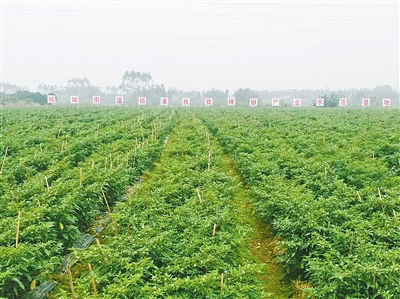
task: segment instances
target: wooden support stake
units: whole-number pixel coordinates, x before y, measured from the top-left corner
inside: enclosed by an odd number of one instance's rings
[[[382,210],[384,213],[384,207],[382,197],[382,196],[379,186],[378,189],[379,199],[381,200]]]
[[[360,195],[358,191],[357,193],[357,197],[358,195],[359,200],[362,200]]]
[[[47,190],[49,190],[49,186],[47,176],[45,176],[45,179]]]
[[[112,155],[110,152],[110,170],[114,169],[113,168],[112,159]]]
[[[98,294],[96,286],[96,284],[93,274],[92,268],[90,262],[88,265],[89,273],[91,277],[91,280],[93,289],[93,293],[96,295]]]
[[[221,294],[222,294],[224,287],[224,273],[221,273]]]
[[[73,299],[76,299],[73,283],[72,275],[71,270],[71,264],[70,259],[68,256],[67,265],[67,273],[70,287],[71,293]]]
[[[16,235],[16,242],[15,246],[17,249],[18,245],[19,234],[20,228],[21,212],[19,209],[18,211],[18,218],[17,222]]]
[[[197,187],[196,189],[198,198],[201,203],[202,201],[202,200],[199,189]]]
[[[100,247],[100,243],[98,239],[99,238],[95,238],[95,246],[98,247],[99,247],[100,253],[102,255],[104,264],[107,264],[107,261]]]
[[[94,166],[95,162],[93,160],[92,162],[92,169],[94,169]]]
[[[42,206],[41,205],[40,201],[38,200],[40,199],[37,199],[38,207]]]
[[[131,235],[131,231],[130,226],[128,223],[127,230],[127,235]]]
[[[0,169],[0,174],[1,176],[4,166],[6,157],[7,155],[8,147],[7,145],[4,156],[2,163],[2,165]]]
[[[83,177],[82,168],[80,168],[79,181],[79,185],[82,185]]]
[[[352,237],[350,243],[350,247],[349,254],[352,254],[352,249],[354,237],[354,233],[353,232]]]
[[[394,218],[396,221],[397,219],[397,215],[395,210],[393,210]]]
[[[215,223],[214,225],[212,235],[213,236],[215,236],[216,232],[217,225]]]
[[[108,202],[105,195],[103,190],[102,189],[102,194],[105,201],[109,216],[112,222],[112,226],[113,225],[116,236],[118,238],[119,234],[118,236],[118,231],[116,225],[112,216],[112,214],[108,204]]]
[[[210,170],[211,160],[211,149],[209,149],[208,152],[208,170]]]

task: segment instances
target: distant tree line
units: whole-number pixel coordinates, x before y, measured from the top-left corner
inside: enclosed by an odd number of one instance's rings
[[[67,81],[67,86],[59,87],[55,85],[40,84],[35,92],[30,92],[27,88],[7,83],[2,83],[2,104],[24,102],[39,105],[47,105],[47,94],[53,94],[57,95],[57,104],[69,104],[71,95],[78,95],[80,103],[92,104],[92,96],[100,95],[102,104],[114,104],[116,95],[124,96],[124,104],[136,104],[139,96],[147,97],[147,105],[160,105],[160,97],[168,97],[170,106],[180,106],[182,98],[187,97],[191,99],[191,106],[204,106],[204,98],[213,98],[213,106],[227,106],[227,97],[235,97],[237,106],[249,106],[249,98],[258,98],[258,106],[271,106],[271,98],[280,98],[280,106],[292,106],[292,98],[302,98],[302,106],[315,106],[315,98],[324,98],[325,107],[338,107],[339,98],[343,97],[348,98],[348,106],[361,106],[361,98],[370,98],[372,106],[382,106],[382,98],[388,98],[392,99],[392,105],[398,105],[399,94],[388,85],[378,86],[372,89],[345,89],[333,91],[326,89],[313,89],[267,90],[239,89],[232,93],[227,90],[223,91],[214,88],[206,91],[184,91],[173,88],[166,89],[164,85],[156,85],[149,73],[136,72],[132,70],[124,72],[120,86],[107,86],[105,90],[91,84],[88,78],[72,78]]]

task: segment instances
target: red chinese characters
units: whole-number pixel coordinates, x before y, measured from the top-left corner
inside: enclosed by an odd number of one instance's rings
[[[257,106],[257,98],[250,98],[250,106],[254,107]]]
[[[122,105],[123,103],[123,97],[121,96],[117,96],[116,99],[116,104],[118,105]]]
[[[211,98],[205,98],[205,106],[212,106],[213,99]]]
[[[362,101],[362,106],[370,106],[370,99],[368,98],[363,98]]]
[[[93,104],[100,104],[100,96],[93,96]]]
[[[228,106],[235,106],[235,98],[228,98]]]
[[[182,98],[182,106],[190,106],[190,98]]]
[[[347,106],[347,98],[340,98],[339,101],[339,106]]]
[[[138,104],[141,105],[146,105],[146,97],[139,97],[138,100]]]
[[[50,103],[54,104],[56,100],[55,97],[55,95],[48,95],[48,103]]]
[[[299,98],[295,98],[297,99],[293,99],[293,106],[301,106],[301,99]]]
[[[160,104],[163,105],[168,105],[168,98],[164,98],[166,97],[160,99]]]
[[[274,98],[273,100],[272,98],[272,106],[276,106],[275,107],[279,106],[279,99]]]
[[[384,107],[389,107],[390,105],[390,99],[383,99],[383,103],[382,101]]]
[[[78,96],[72,96],[71,95],[70,100],[72,104],[76,104],[80,102],[79,101]]]
[[[316,101],[316,106],[319,107],[324,106],[324,98],[317,98]]]

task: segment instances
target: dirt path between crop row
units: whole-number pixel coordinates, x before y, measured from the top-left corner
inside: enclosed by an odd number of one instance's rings
[[[237,203],[241,203],[245,202],[245,206],[238,207],[244,212],[251,221],[254,231],[254,235],[251,241],[252,247],[252,253],[261,263],[265,264],[265,270],[263,280],[265,284],[265,291],[266,291],[274,295],[274,298],[282,299],[283,298],[302,299],[306,296],[302,291],[302,287],[309,287],[308,285],[298,281],[293,282],[290,286],[285,283],[283,279],[283,267],[276,262],[276,256],[282,253],[280,239],[272,234],[270,226],[257,219],[254,213],[250,196],[248,193],[249,188],[245,185],[236,168],[233,161],[226,153],[224,156],[226,170],[234,176],[238,184],[235,196],[235,200]]]

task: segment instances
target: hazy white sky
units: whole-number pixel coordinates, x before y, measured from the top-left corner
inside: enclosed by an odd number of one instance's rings
[[[2,81],[25,86],[34,91],[40,83],[66,85],[68,79],[75,77],[87,77],[92,84],[103,88],[108,85],[120,85],[123,73],[127,70],[149,72],[153,77],[155,83],[186,90],[228,89],[232,92],[238,88],[271,89],[284,89],[323,88],[328,86],[332,89],[389,85],[399,90],[399,1],[393,1],[219,1],[15,1],[1,1],[2,33]]]

